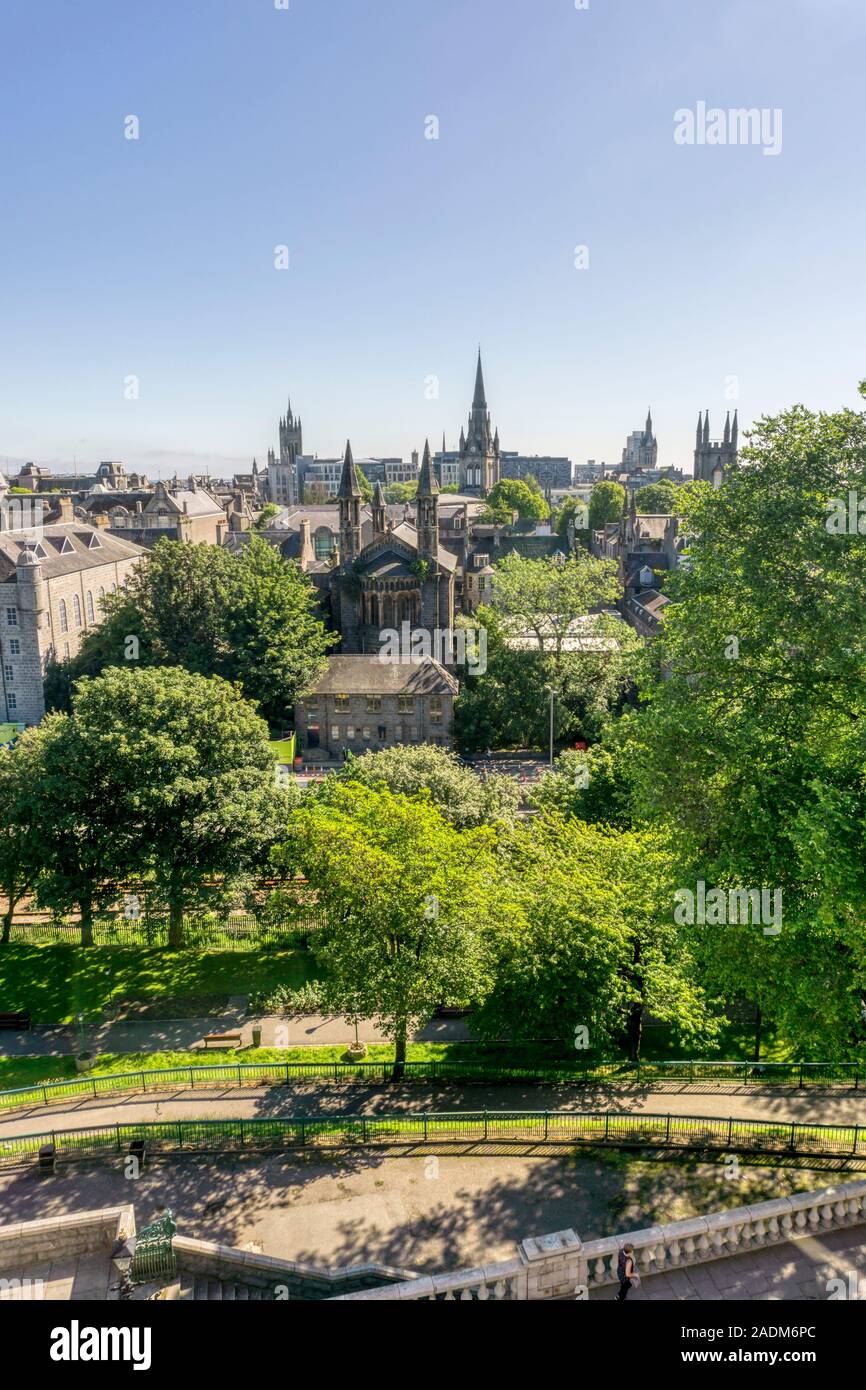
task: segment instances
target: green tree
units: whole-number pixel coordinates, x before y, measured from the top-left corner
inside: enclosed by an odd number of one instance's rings
[[[123,589],[104,597],[102,622],[86,634],[79,654],[70,662],[54,665],[46,674],[46,698],[56,708],[69,708],[76,679],[101,672],[106,666],[181,666],[189,671],[240,682],[246,696],[258,702],[265,717],[277,721],[285,717],[297,698],[325,669],[327,652],[338,638],[326,632],[315,611],[317,600],[313,586],[294,563],[284,561],[277,550],[255,535],[237,556],[220,547],[161,540]]]
[[[490,748],[547,748],[549,737],[549,686],[554,690],[555,741],[598,738],[612,711],[617,708],[629,690],[639,639],[619,618],[591,611],[616,589],[609,587],[609,567],[581,552],[562,566],[552,561],[521,561],[511,568],[500,611],[494,578],[493,605],[481,605],[470,622],[486,640],[486,670],[481,674],[470,669],[463,673],[455,713],[455,731],[460,749],[467,754]],[[521,582],[525,565],[540,567],[530,572],[528,584]],[[561,570],[566,572],[548,585],[546,575]],[[571,566],[578,572],[576,583]]]
[[[88,756],[83,737],[85,731],[72,714],[54,713],[46,716],[39,728],[25,735],[32,778],[27,799],[19,801],[20,809],[31,828],[30,854],[40,856],[43,865],[34,886],[37,904],[63,916],[77,911],[83,947],[92,946],[95,915],[116,903],[129,871],[134,828],[117,814],[115,771],[104,759]]]
[[[668,861],[661,844],[644,835],[622,834],[553,816],[516,826],[506,842],[505,869],[509,892],[522,908],[500,921],[492,919],[489,934],[493,959],[493,987],[473,1017],[473,1028],[480,1036],[525,1039],[554,1037],[575,1045],[578,1058],[585,1046],[602,1055],[610,1046],[624,1043],[635,1060],[640,1054],[642,1019],[647,1010],[677,1027],[686,1036],[708,1036],[712,1026],[673,920],[668,883]]]
[[[414,482],[390,484],[384,488],[385,502],[390,505],[404,504],[412,502],[417,494],[418,482]]]
[[[866,895],[864,876],[863,730],[866,725],[866,538],[850,520],[850,497],[866,496],[866,416],[850,411],[818,415],[798,406],[758,422],[740,463],[720,489],[693,488],[684,508],[688,562],[669,578],[670,605],[641,684],[644,706],[637,724],[633,763],[643,812],[667,825],[681,858],[680,885],[781,892],[784,918],[780,934],[753,920],[711,927],[695,923],[692,936],[707,980],[721,993],[744,995],[777,1023],[791,1044],[813,1055],[816,1049],[816,1007],[820,1007],[820,1047],[825,1056],[839,1055],[863,1038]]]
[[[619,721],[612,721],[603,733],[603,741],[591,746],[585,751],[570,749],[563,751],[556,762],[554,771],[544,774],[539,784],[528,793],[527,802],[539,810],[571,816],[591,823],[608,825],[624,830],[632,828],[634,820],[628,744],[618,737]]]
[[[568,535],[569,526],[573,524],[577,532],[588,532],[588,509],[586,505],[578,496],[566,496],[557,507],[555,517],[555,528],[557,535],[564,538]]]
[[[42,858],[38,841],[38,825],[34,825],[33,789],[38,780],[40,738],[32,729],[20,736],[11,749],[0,750],[0,894],[5,900],[0,941],[4,944],[9,943],[14,914],[21,901],[33,892],[41,870]]]
[[[655,483],[648,484],[636,490],[635,495],[635,504],[637,512],[642,514],[663,515],[675,514],[678,489],[675,484],[667,480],[661,480]]]
[[[327,926],[316,932],[312,949],[327,975],[329,999],[352,1020],[375,1017],[395,1047],[395,1076],[403,1073],[408,1035],[429,1019],[438,1004],[481,997],[489,985],[480,923],[490,913],[505,916],[493,829],[485,827],[457,831],[432,803],[346,783],[325,799],[309,798],[290,816],[286,841],[274,850],[274,864],[283,871],[299,869],[315,892]]]
[[[483,779],[469,768],[463,766],[452,753],[429,744],[404,746],[367,753],[359,758],[350,756],[344,766],[323,782],[319,795],[327,796],[332,788],[348,781],[376,789],[386,788],[396,794],[429,797],[448,821],[461,828],[482,825],[498,819],[512,820],[520,798],[518,789],[512,778],[496,775]]]
[[[272,519],[280,513],[281,509],[276,503],[268,503],[261,512],[254,522],[254,529],[260,531],[266,528]]]
[[[527,482],[517,479],[503,479],[496,483],[487,496],[485,510],[480,520],[492,520],[502,524],[509,524],[515,511],[521,520],[544,521],[550,516],[550,509],[539,489],[537,481],[534,490]]]
[[[359,465],[356,469],[359,485],[361,490],[362,500],[367,503],[372,502],[373,493],[373,489],[371,484],[362,468]]]
[[[44,867],[36,888],[40,903],[62,913],[78,907],[84,944],[89,944],[94,913],[117,903],[122,885],[132,880],[145,882],[149,909],[168,911],[170,945],[182,946],[184,916],[205,905],[225,902],[247,873],[263,867],[290,804],[277,787],[266,725],[235,687],[218,678],[207,678],[176,668],[131,669],[108,668],[99,677],[80,680],[70,714],[49,714],[36,734],[41,749],[32,802]]]
[[[625,490],[620,484],[610,481],[600,481],[593,486],[590,496],[589,511],[589,531],[601,530],[609,522],[617,521],[622,514],[625,501]]]

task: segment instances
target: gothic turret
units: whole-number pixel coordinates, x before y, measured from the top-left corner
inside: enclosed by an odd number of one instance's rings
[[[418,555],[436,558],[438,554],[439,544],[438,503],[439,486],[434,473],[428,440],[425,444],[419,479],[416,504],[417,508]]]
[[[347,441],[341,480],[338,492],[340,543],[340,561],[345,564],[351,563],[361,552],[361,491],[351,448],[351,443]]]
[[[373,490],[372,509],[372,521],[374,538],[384,535],[386,528],[386,503],[384,491],[381,481],[377,481]]]

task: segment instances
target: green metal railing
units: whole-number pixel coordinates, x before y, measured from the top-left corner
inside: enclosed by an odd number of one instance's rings
[[[343,1148],[351,1146],[479,1145],[594,1145],[731,1152],[765,1152],[809,1157],[866,1158],[866,1136],[861,1125],[832,1125],[686,1115],[559,1111],[481,1111],[458,1113],[417,1113],[397,1115],[305,1116],[227,1120],[187,1120],[106,1125],[0,1138],[0,1167],[36,1164],[41,1146],[53,1144],[57,1161],[109,1158],[128,1153],[131,1143],[144,1143],[148,1156],[245,1150],[260,1151]]]
[[[633,1063],[613,1061],[585,1064],[554,1060],[492,1063],[483,1059],[465,1061],[441,1059],[405,1063],[404,1078],[407,1082],[452,1082],[480,1084],[603,1084],[617,1082],[651,1085],[671,1083],[691,1085],[728,1083],[806,1087],[810,1085],[850,1087],[856,1091],[866,1075],[866,1065],[851,1063],[753,1063],[700,1061]],[[363,1062],[291,1062],[231,1063],[138,1070],[41,1083],[0,1093],[0,1111],[43,1104],[79,1096],[94,1097],[120,1092],[234,1086],[255,1086],[310,1082],[385,1084],[393,1078],[393,1061]]]

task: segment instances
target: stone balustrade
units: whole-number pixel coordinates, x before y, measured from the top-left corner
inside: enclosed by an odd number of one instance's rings
[[[455,1301],[565,1298],[586,1299],[591,1289],[617,1283],[616,1268],[619,1251],[625,1243],[632,1244],[638,1272],[644,1277],[866,1222],[866,1181],[857,1181],[781,1198],[763,1203],[582,1243],[572,1230],[521,1242],[516,1258],[473,1269],[415,1279],[406,1283],[340,1296],[344,1299]]]

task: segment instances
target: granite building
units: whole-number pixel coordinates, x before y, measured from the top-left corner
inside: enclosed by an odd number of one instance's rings
[[[106,593],[123,585],[145,551],[105,529],[74,520],[71,500],[62,499],[56,519],[41,525],[0,529],[0,719],[28,724],[38,722],[44,714],[43,677],[49,658],[67,659],[77,654],[84,633],[99,622],[101,602]]]
[[[453,706],[459,687],[457,679],[440,663],[428,655],[411,662],[383,662],[376,655],[346,654],[329,657],[328,670],[295,707],[295,724],[300,746],[307,755],[341,758],[348,752],[359,754],[394,746],[430,743],[450,749]]]

